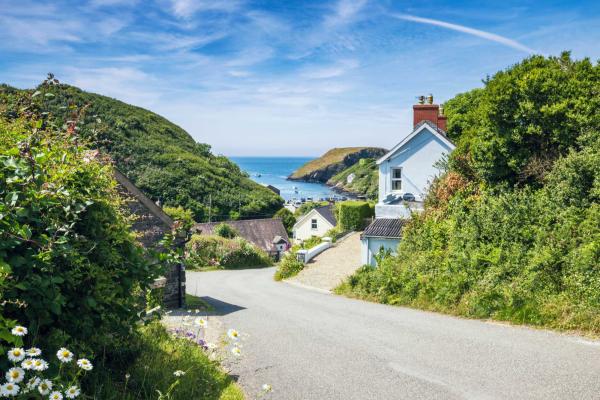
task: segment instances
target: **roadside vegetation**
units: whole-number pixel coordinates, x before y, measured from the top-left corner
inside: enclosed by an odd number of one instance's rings
[[[163,274],[169,257],[148,252],[138,244],[130,226],[130,218],[118,192],[111,165],[89,151],[91,145],[76,129],[86,109],[70,107],[71,118],[65,125],[48,112],[47,103],[55,100],[55,80],[50,78],[35,92],[23,91],[11,92],[10,99],[0,96],[0,353],[0,372],[9,379],[0,389],[4,397],[23,399],[43,398],[150,399],[242,399],[243,395],[216,363],[208,358],[196,344],[183,342],[169,335],[155,322],[144,327],[146,295],[154,278]],[[185,375],[173,374],[178,370],[185,370]]]
[[[281,281],[281,280],[290,278],[298,274],[304,267],[304,263],[297,260],[297,255],[296,251],[291,251],[285,254],[279,263],[276,271],[274,277],[275,281]]]
[[[256,267],[264,267],[271,266],[273,263],[269,255],[241,237],[235,237],[231,238],[214,235],[193,235],[186,245],[184,260],[187,268],[192,270],[197,269],[201,270],[212,269],[230,269]]]
[[[485,80],[483,88],[459,95],[445,104],[450,136],[458,145],[445,165],[446,171],[430,188],[423,215],[415,215],[404,231],[397,257],[386,257],[378,268],[363,267],[338,288],[336,292],[390,304],[404,305],[478,318],[488,318],[554,328],[600,333],[600,162],[600,66],[586,59],[577,61],[565,53],[558,57],[533,56]]]

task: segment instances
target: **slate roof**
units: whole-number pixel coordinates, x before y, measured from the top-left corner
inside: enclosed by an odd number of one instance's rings
[[[403,219],[395,218],[377,218],[367,227],[361,235],[361,239],[365,237],[393,238],[401,238],[401,232],[403,227],[407,220]]]
[[[337,222],[333,213],[332,206],[330,205],[325,205],[327,206],[322,206],[315,209],[318,213],[322,215],[326,220],[334,226],[336,226]]]
[[[199,234],[209,235],[213,234],[214,227],[222,223],[225,223],[235,229],[241,237],[256,245],[258,247],[266,251],[276,251],[274,240],[277,236],[290,243],[286,230],[280,219],[254,219],[252,220],[244,220],[204,223],[200,223],[193,226],[192,232]]]

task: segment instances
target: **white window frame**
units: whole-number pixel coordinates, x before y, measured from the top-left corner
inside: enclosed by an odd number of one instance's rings
[[[402,179],[403,181],[402,167],[394,167],[390,169],[391,185],[391,191],[394,192],[402,192]],[[394,185],[395,181],[400,183],[400,188],[398,189],[394,189]],[[400,172],[400,178],[396,178],[395,175],[395,171],[396,171],[399,170]]]
[[[318,228],[318,219],[316,218],[312,218],[311,221],[311,230],[317,230]]]

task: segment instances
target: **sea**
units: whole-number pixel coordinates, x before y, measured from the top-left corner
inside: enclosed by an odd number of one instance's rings
[[[337,195],[327,185],[316,183],[310,183],[295,181],[289,181],[285,179],[301,166],[316,157],[228,157],[234,162],[239,165],[241,169],[248,173],[251,179],[261,184],[266,184],[271,185],[279,189],[282,197],[286,200],[298,199],[311,197],[316,200],[322,198],[328,198]]]

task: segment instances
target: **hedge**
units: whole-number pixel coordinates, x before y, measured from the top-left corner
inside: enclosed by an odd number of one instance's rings
[[[338,203],[336,212],[337,214],[338,227],[343,231],[354,231],[364,229],[364,220],[373,216],[374,216],[374,208],[370,203],[363,201],[346,201],[344,202]]]

